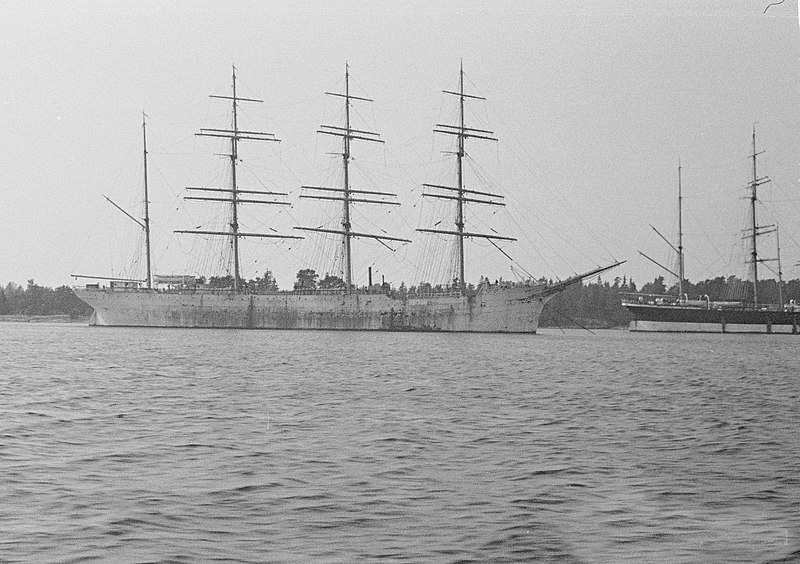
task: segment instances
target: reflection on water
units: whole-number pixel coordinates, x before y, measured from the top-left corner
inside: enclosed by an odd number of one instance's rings
[[[0,323],[0,410],[4,413],[0,446],[0,561],[55,561],[192,562],[219,559],[235,562],[496,562],[789,561],[800,556],[800,497],[796,336],[695,336],[543,331],[535,336],[130,329]]]

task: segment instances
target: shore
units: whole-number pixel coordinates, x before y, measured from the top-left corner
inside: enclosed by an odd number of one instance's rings
[[[44,315],[27,315],[13,314],[11,315],[0,315],[0,322],[29,323],[71,323],[84,324],[88,323],[88,317],[83,317],[73,318],[66,314]]]

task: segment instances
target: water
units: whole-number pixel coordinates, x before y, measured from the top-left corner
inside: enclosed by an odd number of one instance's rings
[[[769,562],[800,560],[800,434],[797,427],[800,389],[797,366],[797,336],[695,336],[543,331],[537,336],[400,334],[87,328],[81,325],[0,323],[0,562],[527,562],[539,560],[569,562]]]

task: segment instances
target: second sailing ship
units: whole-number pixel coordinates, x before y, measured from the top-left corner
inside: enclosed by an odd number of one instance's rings
[[[788,333],[797,334],[800,326],[800,308],[793,303],[783,304],[780,253],[774,258],[764,258],[759,253],[758,241],[761,236],[773,233],[778,234],[778,225],[759,225],[756,215],[759,186],[769,182],[769,177],[758,177],[757,164],[756,136],[754,127],[752,137],[752,180],[748,183],[750,224],[745,231],[745,238],[749,245],[747,264],[751,275],[749,295],[746,300],[728,300],[712,299],[708,296],[697,296],[690,299],[684,292],[684,250],[683,245],[681,167],[678,168],[678,238],[676,247],[659,233],[676,253],[678,260],[678,273],[670,270],[643,254],[646,258],[677,278],[677,295],[654,295],[638,293],[622,295],[622,304],[634,316],[629,327],[631,331],[654,332],[703,333]],[[777,261],[779,304],[763,303],[759,297],[759,264]]]

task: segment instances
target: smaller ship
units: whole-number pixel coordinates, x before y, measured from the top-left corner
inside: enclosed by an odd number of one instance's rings
[[[800,307],[792,302],[784,304],[779,242],[777,258],[763,258],[759,256],[758,237],[772,233],[779,235],[777,225],[759,225],[756,218],[756,205],[758,201],[758,187],[770,181],[768,177],[758,177],[757,164],[756,135],[753,129],[752,180],[748,183],[750,224],[745,231],[749,246],[749,256],[747,260],[752,278],[748,285],[749,296],[743,300],[726,300],[712,299],[707,295],[690,298],[684,291],[684,257],[682,225],[682,205],[681,166],[678,167],[678,233],[677,246],[673,244],[656,230],[658,234],[677,254],[678,273],[665,267],[643,253],[644,257],[677,278],[677,294],[661,295],[638,293],[627,293],[622,295],[622,305],[634,316],[628,330],[648,332],[717,333],[786,333],[797,334],[800,321]],[[779,303],[762,303],[758,294],[758,265],[770,261],[777,261]]]

